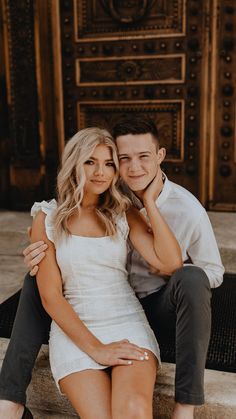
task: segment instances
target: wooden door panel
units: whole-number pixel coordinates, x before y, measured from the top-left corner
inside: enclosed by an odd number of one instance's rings
[[[106,38],[110,40],[119,36],[127,38],[127,36],[136,37],[150,36],[151,37],[165,34],[169,36],[170,31],[177,36],[185,33],[185,25],[184,0],[173,0],[169,1],[163,0],[135,0],[131,1],[101,0],[74,0],[74,6],[75,12],[74,16],[75,22],[75,30],[76,42],[87,38],[96,40],[99,38]],[[68,3],[64,2],[63,7],[69,9]],[[145,16],[145,23],[143,20]]]
[[[148,117],[154,120],[159,128],[159,133],[167,150],[168,156],[166,160],[168,162],[179,163],[183,162],[184,152],[184,142],[183,135],[181,138],[181,129],[184,110],[183,109],[184,105],[183,101],[178,101],[170,103],[167,101],[161,101],[152,103],[143,101],[143,103],[111,102],[109,104],[86,102],[82,104],[78,104],[78,121],[80,126],[101,126],[108,129],[114,125],[118,119],[127,115],[140,115],[140,117]]]
[[[156,55],[154,54],[150,57],[145,55],[137,57],[133,56],[114,58],[106,58],[105,60],[100,58],[94,58],[76,59],[76,82],[77,86],[85,87],[86,86],[104,86],[108,85],[119,86],[124,86],[128,83],[131,85],[137,85],[141,84],[148,85],[155,85],[163,83],[184,83],[185,79],[185,54],[174,54],[167,57],[164,55]]]

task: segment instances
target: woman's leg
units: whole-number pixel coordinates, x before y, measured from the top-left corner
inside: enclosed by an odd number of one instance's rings
[[[152,409],[153,393],[156,379],[157,363],[156,357],[150,351],[146,350],[149,356],[149,360],[141,361],[133,361],[133,364],[129,366],[115,366],[112,370],[112,418],[115,419],[153,419]]]
[[[66,395],[81,418],[82,419],[111,419],[111,381],[107,372],[103,370],[84,370],[84,371],[73,373],[60,380],[59,382],[61,391]]]

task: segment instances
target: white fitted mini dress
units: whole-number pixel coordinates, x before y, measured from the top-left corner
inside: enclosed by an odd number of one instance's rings
[[[160,356],[159,347],[153,332],[149,325],[142,307],[129,283],[126,267],[127,253],[127,240],[129,229],[125,214],[117,218],[117,232],[115,237],[108,236],[96,238],[72,235],[61,239],[56,248],[56,256],[62,277],[64,296],[87,327],[99,340],[105,344],[125,339],[141,347],[148,349],[154,353],[160,365]],[[72,373],[88,369],[106,369],[107,365],[101,365],[80,349],[61,329],[56,323],[52,320],[49,343],[49,354],[52,373],[57,385],[60,379]],[[39,210],[46,214],[45,223],[46,233],[49,239],[54,243],[54,237],[52,217],[57,205],[55,199],[48,202],[34,203],[30,215],[35,216]]]

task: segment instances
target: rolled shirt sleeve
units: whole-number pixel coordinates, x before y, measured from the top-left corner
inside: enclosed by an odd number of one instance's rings
[[[192,233],[191,240],[187,249],[187,253],[193,264],[202,268],[206,273],[208,277],[210,284],[211,288],[215,288],[221,285],[223,280],[224,268],[221,259],[215,236],[208,216],[204,209],[200,218]]]

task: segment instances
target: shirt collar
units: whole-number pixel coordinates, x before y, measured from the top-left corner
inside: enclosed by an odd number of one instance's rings
[[[168,197],[171,190],[171,184],[166,175],[164,172],[162,172],[163,176],[165,179],[164,183],[163,188],[156,201],[156,203],[158,206],[158,207],[162,206]]]

